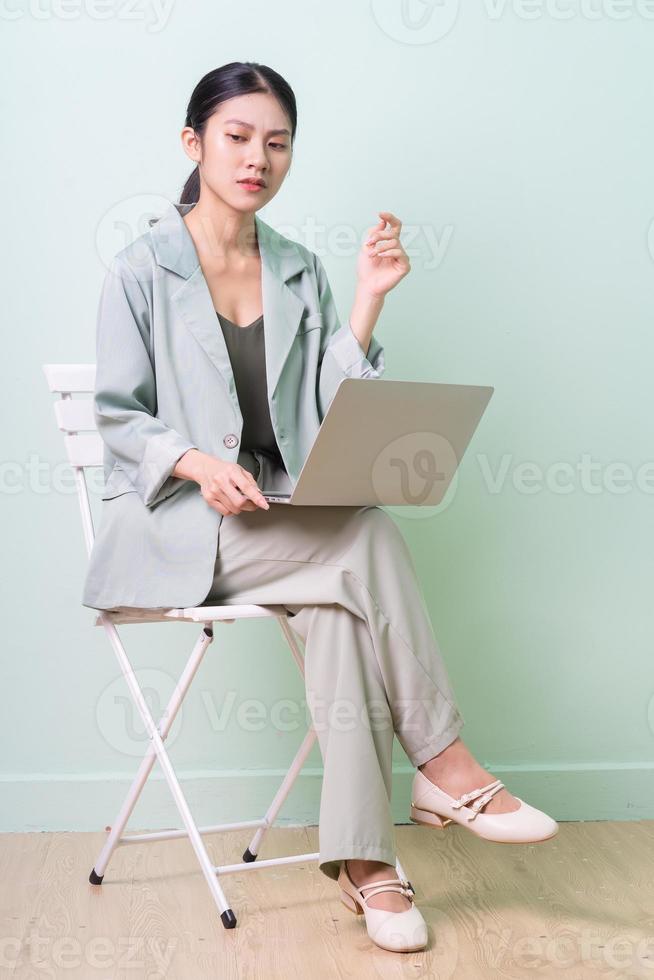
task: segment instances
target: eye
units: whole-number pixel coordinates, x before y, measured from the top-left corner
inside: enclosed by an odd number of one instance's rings
[[[248,138],[238,134],[234,134],[228,133],[226,135],[235,140],[244,140]],[[283,150],[287,149],[286,144],[274,143],[269,144],[277,149]]]

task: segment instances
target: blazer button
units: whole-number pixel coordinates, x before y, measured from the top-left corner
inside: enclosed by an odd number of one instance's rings
[[[233,448],[237,446],[239,442],[239,438],[235,434],[231,433],[225,436],[223,440],[224,444],[228,448]]]

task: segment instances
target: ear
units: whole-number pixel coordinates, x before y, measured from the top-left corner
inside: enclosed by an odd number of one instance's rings
[[[194,164],[199,165],[200,160],[195,158],[201,149],[200,142],[197,135],[192,127],[184,127],[180,135],[181,142],[185,153]]]

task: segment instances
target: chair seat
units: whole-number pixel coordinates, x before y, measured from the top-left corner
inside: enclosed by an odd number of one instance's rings
[[[119,606],[114,609],[104,611],[113,624],[125,624],[147,622],[163,622],[173,620],[187,622],[218,622],[233,623],[237,619],[286,616],[285,606],[266,606],[251,604],[223,604],[181,608],[146,608]],[[95,625],[102,625],[102,617],[97,615]]]

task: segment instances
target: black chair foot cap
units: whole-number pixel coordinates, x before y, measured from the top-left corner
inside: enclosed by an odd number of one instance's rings
[[[243,854],[242,859],[245,863],[250,863],[255,861],[258,855],[252,853],[248,847]]]
[[[230,908],[221,913],[221,919],[223,924],[225,928],[230,929],[235,927],[237,923],[236,917],[232,909]]]
[[[94,868],[93,868],[89,876],[89,882],[94,885],[100,885],[103,880],[103,875],[101,876],[97,875]]]

